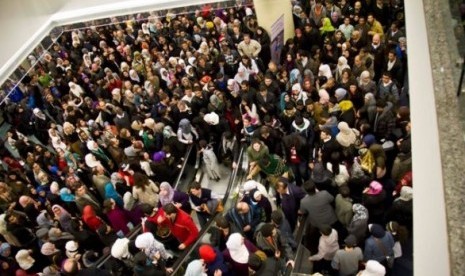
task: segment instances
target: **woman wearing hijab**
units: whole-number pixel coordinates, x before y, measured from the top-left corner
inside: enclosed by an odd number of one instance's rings
[[[352,205],[352,209],[354,214],[347,228],[348,232],[356,237],[359,244],[365,239],[369,216],[368,211],[362,204],[357,204]]]
[[[162,208],[164,206],[169,203],[173,203],[176,207],[181,209],[187,213],[189,214],[192,210],[189,200],[189,198],[188,194],[179,191],[172,188],[172,186],[167,182],[162,182],[160,185],[159,199],[158,208]]]
[[[32,198],[29,196],[22,195],[19,199],[19,203],[28,217],[31,221],[35,222],[35,220],[40,213],[39,206],[40,208],[40,203],[36,201]]]
[[[84,222],[91,230],[96,231],[103,225],[105,224],[101,218],[97,216],[94,209],[93,209],[91,205],[86,205],[83,209],[82,215],[82,219]]]
[[[138,85],[143,86],[143,85],[145,81],[143,77],[138,74],[136,70],[132,69],[129,72],[129,76],[130,80],[133,85]]]
[[[228,242],[227,240],[226,245],[227,249],[223,253],[225,261],[230,264],[231,271],[237,275],[248,275],[248,263],[249,255],[256,252],[258,250],[254,244],[244,238],[240,233],[234,233],[229,236]]]
[[[172,256],[166,251],[166,250],[163,244],[157,240],[155,238],[151,232],[148,232],[141,234],[136,238],[135,242],[135,246],[139,249],[143,251],[149,258],[149,259],[153,260],[158,257],[155,255],[159,254],[164,260],[166,260]]]
[[[68,212],[74,216],[79,213],[79,210],[75,202],[75,195],[71,193],[70,189],[65,187],[60,189],[58,194],[60,199],[59,204],[60,205],[64,206],[64,208],[69,211]]]
[[[39,228],[44,228],[48,229],[54,226],[54,221],[50,216],[46,210],[42,210],[40,214],[37,216],[36,221],[38,225]]]
[[[340,82],[342,78],[343,70],[346,69],[350,69],[350,67],[347,60],[344,56],[340,56],[338,59],[337,68],[336,66],[335,74],[335,78],[337,82]]]
[[[363,191],[362,200],[362,204],[368,209],[369,215],[369,223],[375,223],[384,224],[385,206],[386,192],[383,188],[382,184],[376,181],[372,181],[367,188]]]
[[[15,271],[19,268],[17,263],[15,259],[13,258],[10,244],[6,242],[2,242],[0,246],[0,275],[14,275]]]
[[[105,213],[112,228],[116,231],[119,236],[122,236],[121,233],[125,235],[128,234],[132,227],[133,227],[129,213],[125,210],[119,207],[114,200],[111,198],[105,200],[103,204],[104,208],[104,213]]]
[[[205,263],[206,262],[202,259],[197,259],[199,260],[194,260],[189,263],[186,269],[184,276],[207,276],[207,269]],[[249,275],[247,274],[242,274],[245,275]]]
[[[71,225],[72,217],[69,213],[69,212],[59,205],[53,205],[52,208],[53,214],[54,212],[55,219],[59,222],[61,227],[64,231],[68,232],[72,229]]]
[[[68,85],[73,96],[79,98],[83,96],[85,92],[83,90],[81,86],[75,83],[70,81],[68,84]]]
[[[187,119],[182,119],[179,124],[179,127],[177,133],[178,141],[182,143],[187,145],[192,143],[199,138],[199,136],[196,130],[192,126],[189,120]]]
[[[49,121],[45,114],[38,108],[34,108],[33,111],[33,116],[31,119],[32,124],[33,122],[34,130],[34,134],[37,138],[42,144],[47,145],[49,140],[48,127]]]
[[[335,28],[332,26],[331,21],[328,17],[324,17],[322,20],[322,25],[320,28],[320,32],[323,42],[326,37],[331,38],[333,35],[335,31]]]
[[[115,189],[116,188],[112,185],[114,184],[110,182],[105,185],[105,199],[113,199],[118,206],[118,207],[123,208],[124,206],[123,198],[121,196]]]

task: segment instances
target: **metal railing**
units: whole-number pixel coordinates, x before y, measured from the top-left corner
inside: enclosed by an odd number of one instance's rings
[[[191,152],[194,145],[190,145],[186,151],[185,155],[184,156],[184,160],[179,174],[176,180],[174,187],[176,188],[181,180],[189,158]],[[134,238],[138,236],[142,229],[142,226],[143,225],[139,224],[131,230],[126,236],[129,240],[133,240]],[[108,253],[104,255],[97,261],[95,266],[100,269],[111,257],[111,255],[108,251]]]
[[[213,218],[208,221],[205,227],[201,230],[199,234],[199,238],[186,250],[182,253],[176,261],[173,266],[173,271],[172,275],[176,275],[182,267],[183,264],[186,264],[186,261],[191,255],[197,247],[202,240],[202,238],[214,224],[215,218],[223,214],[217,213]],[[223,205],[225,206],[230,196],[233,184],[236,182],[238,173],[242,166],[237,166],[232,172],[231,176],[229,180],[227,189],[222,201]],[[245,150],[245,146],[242,146],[239,154],[238,163],[241,161],[243,154]]]
[[[304,245],[302,243],[305,232],[307,221],[308,215],[304,215],[299,217],[299,226],[296,233],[296,237],[295,239],[298,245],[295,256],[294,260],[295,264],[293,268],[290,264],[286,267],[286,269],[284,275],[286,276],[290,276],[294,271],[295,267],[300,264],[300,260],[302,257],[303,249]]]

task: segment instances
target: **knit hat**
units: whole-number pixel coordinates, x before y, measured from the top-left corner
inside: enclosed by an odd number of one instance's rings
[[[368,189],[367,194],[372,195],[377,195],[381,193],[383,189],[383,187],[380,183],[376,181],[372,181],[369,186],[369,191]]]
[[[336,135],[336,139],[339,144],[344,147],[348,147],[353,144],[354,144],[356,140],[356,136],[355,134],[346,122],[343,121],[338,124],[339,133]]]
[[[369,260],[366,264],[365,268],[366,269],[361,272],[360,276],[383,276],[386,274],[386,270],[384,266],[382,265],[377,261],[373,260]]]
[[[43,244],[41,248],[41,253],[46,256],[48,256],[52,255],[58,251],[53,243],[47,242]]]
[[[377,224],[369,224],[368,228],[369,228],[370,233],[376,238],[383,238],[385,235],[385,231],[382,227],[381,225]]]
[[[129,243],[129,239],[127,238],[118,238],[114,243],[111,249],[111,255],[115,258],[120,260],[123,258],[127,258],[130,254],[128,248]]]
[[[357,246],[357,238],[353,235],[351,234],[347,236],[344,240],[345,245],[350,247],[354,247]]]
[[[347,90],[343,88],[337,88],[335,92],[335,96],[338,102],[344,99],[344,98],[347,94]]]
[[[404,186],[401,188],[399,200],[407,201],[411,201],[413,197],[413,188],[408,186]]]
[[[376,139],[374,135],[370,134],[364,136],[363,141],[367,148],[371,146],[372,144],[376,143]]]
[[[18,251],[15,257],[16,260],[21,269],[27,270],[32,267],[35,261],[30,255],[28,250],[23,249]]]
[[[209,245],[205,244],[205,245],[200,246],[199,250],[199,254],[200,258],[204,260],[207,264],[210,263],[214,262],[216,258],[216,253],[213,247]]]

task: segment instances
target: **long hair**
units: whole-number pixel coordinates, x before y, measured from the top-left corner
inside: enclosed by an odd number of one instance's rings
[[[134,185],[139,188],[142,189],[143,192],[145,192],[146,186],[150,185],[149,184],[149,180],[148,176],[144,174],[139,172],[135,172],[134,177]]]

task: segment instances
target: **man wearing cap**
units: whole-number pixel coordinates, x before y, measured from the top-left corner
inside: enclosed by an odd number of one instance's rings
[[[353,235],[349,235],[344,241],[344,248],[336,251],[335,255],[332,260],[331,264],[333,269],[337,271],[339,276],[354,275],[356,274],[358,270],[359,262],[363,260],[363,256],[362,251],[357,245],[357,238]]]

